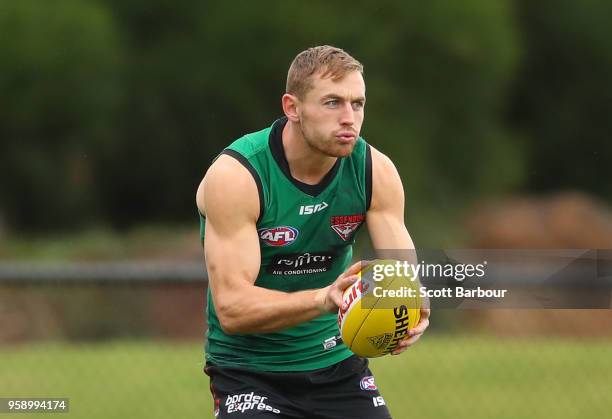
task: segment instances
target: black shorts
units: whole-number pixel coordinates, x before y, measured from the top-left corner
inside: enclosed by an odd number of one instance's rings
[[[369,369],[367,359],[351,355],[348,359],[326,368],[302,372],[265,372],[236,368],[219,367],[208,364],[205,369],[210,378],[210,385],[214,403],[214,416],[219,419],[234,418],[238,419],[257,418],[354,419],[387,419],[391,417],[384,400],[376,387],[372,373]]]

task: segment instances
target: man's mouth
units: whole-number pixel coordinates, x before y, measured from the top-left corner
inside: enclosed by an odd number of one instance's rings
[[[352,132],[348,131],[344,131],[337,133],[336,136],[342,143],[349,143],[355,140],[356,138],[356,134]]]

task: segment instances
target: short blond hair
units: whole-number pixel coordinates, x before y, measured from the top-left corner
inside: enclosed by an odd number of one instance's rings
[[[330,77],[334,80],[340,80],[348,73],[352,71],[358,71],[363,75],[363,65],[358,61],[342,49],[327,45],[311,47],[301,52],[296,56],[291,65],[288,72],[286,87],[286,92],[302,99],[313,86],[312,79],[315,74],[320,73],[322,77]]]

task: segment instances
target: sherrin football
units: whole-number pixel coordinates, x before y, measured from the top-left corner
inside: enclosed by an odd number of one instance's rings
[[[391,268],[397,261],[387,260],[379,260],[364,267],[358,275],[360,279],[346,289],[343,295],[343,301],[349,306],[344,310],[340,309],[338,315],[338,323],[343,342],[351,351],[360,356],[369,357],[378,357],[392,352],[398,345],[401,340],[408,337],[408,331],[418,323],[422,301],[419,292],[419,283],[418,278],[411,278],[397,275]]]

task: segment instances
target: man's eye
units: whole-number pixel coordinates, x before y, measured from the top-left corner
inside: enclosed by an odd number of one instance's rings
[[[356,109],[362,109],[364,107],[364,103],[362,102],[353,102],[353,108]]]
[[[330,100],[329,99],[326,103],[326,105],[331,106],[337,106],[339,102],[338,100],[334,99]]]

